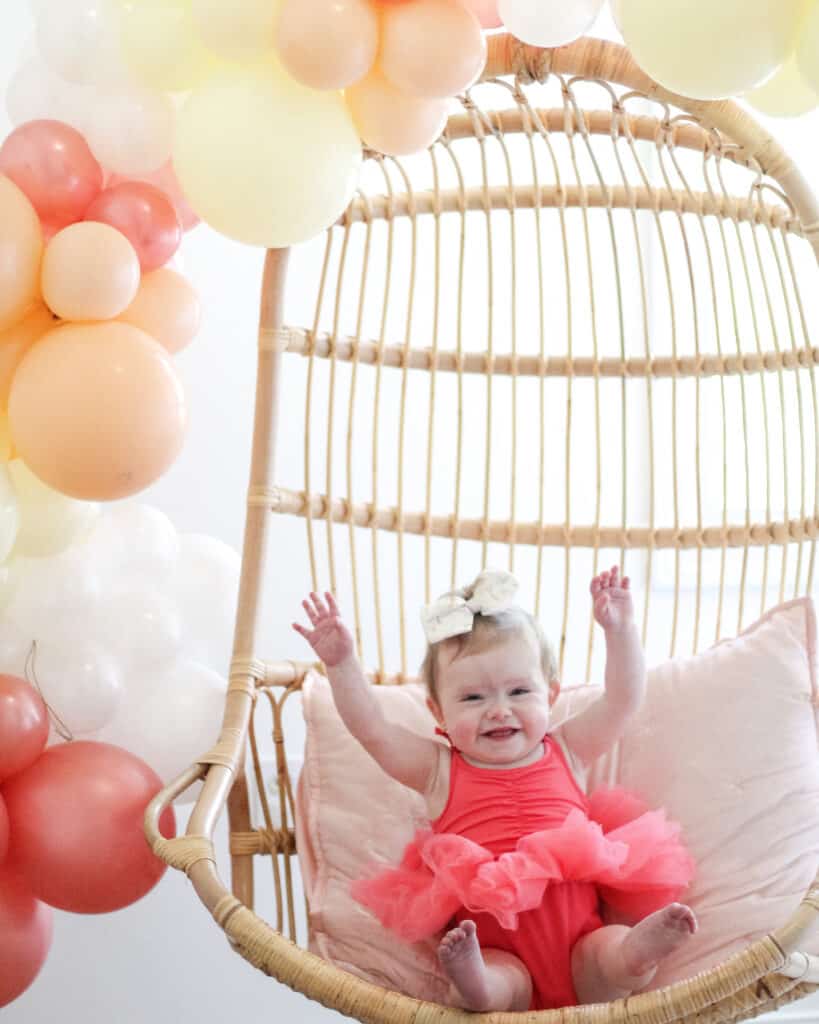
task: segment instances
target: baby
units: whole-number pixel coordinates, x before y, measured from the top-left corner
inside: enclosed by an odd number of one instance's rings
[[[605,694],[554,729],[549,716],[560,689],[553,655],[534,617],[511,602],[518,583],[509,573],[484,571],[470,587],[442,598],[421,612],[429,647],[422,670],[429,690],[428,704],[448,745],[387,722],[353,651],[353,642],[331,593],[302,602],[313,628],[293,624],[325,664],[338,711],[349,730],[388,774],[424,796],[431,825],[410,843],[399,866],[356,884],[352,894],[402,937],[413,942],[447,930],[438,947],[438,959],[451,984],[451,1004],[473,1011],[517,1011],[605,1001],[622,997],[648,984],[661,962],[698,928],[691,909],[674,901],[693,876],[693,863],[678,838],[679,827],[622,789],[585,795],[585,769],[616,742],[641,704],[645,686],[644,660],[634,618],[629,580],[614,567],[591,580],[594,615],[606,637]],[[638,924],[603,924],[600,898]]]

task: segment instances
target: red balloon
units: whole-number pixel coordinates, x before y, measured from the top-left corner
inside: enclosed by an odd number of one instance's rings
[[[53,929],[53,911],[35,898],[18,873],[8,865],[0,867],[0,1008],[15,1000],[34,980],[45,960],[51,944]]]
[[[163,785],[150,766],[120,747],[89,741],[75,741],[49,748],[32,767],[9,781],[2,790],[8,807],[11,837],[9,855],[36,897],[55,907],[79,913],[104,913],[127,906],[142,897],[159,881],[167,866],[152,853],[143,833],[144,808]],[[171,806],[160,816],[161,833],[170,839],[175,833],[175,817]]]
[[[0,864],[4,861],[8,850],[9,836],[9,827],[8,814],[4,800],[0,794]]]
[[[83,220],[102,222],[119,230],[132,244],[137,253],[143,273],[156,269],[168,262],[177,250],[182,239],[182,227],[173,203],[159,188],[147,183],[135,181],[126,181],[107,188],[98,195],[85,212]]]
[[[11,132],[0,147],[0,171],[12,180],[25,193],[43,222],[61,228],[80,219],[103,186],[103,172],[82,135],[73,127],[56,120],[33,120],[20,125]]]
[[[0,675],[0,782],[30,766],[41,754],[47,741],[49,730],[49,721],[46,705],[35,689],[24,679],[8,675]]]

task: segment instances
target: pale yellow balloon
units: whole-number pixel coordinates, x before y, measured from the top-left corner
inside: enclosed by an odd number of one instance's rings
[[[49,488],[18,458],[9,462],[8,470],[19,505],[19,527],[12,552],[12,556],[41,557],[50,557],[66,549],[89,533],[99,514],[99,505],[93,502],[77,501]]]
[[[163,267],[144,276],[136,297],[118,319],[138,327],[154,338],[172,354],[187,346],[198,332],[201,319],[201,308],[197,292],[185,277],[170,268]]]
[[[39,296],[41,263],[43,251],[43,238],[39,219],[31,203],[21,190],[8,178],[0,174],[0,330],[12,325],[21,319]]]
[[[438,138],[446,124],[450,101],[445,99],[426,99],[409,95],[399,90],[376,68],[363,80],[345,91],[346,99],[361,137],[368,146],[381,153],[398,156],[411,154],[427,147]]]
[[[66,495],[83,500],[114,500],[139,492],[156,480],[174,461],[182,445],[186,427],[186,408],[183,390],[171,358],[164,348],[142,331],[128,323],[67,324],[52,330],[31,348],[16,371],[9,399],[9,416],[12,436],[21,458],[44,483]]]
[[[341,93],[313,91],[293,81],[273,59],[265,64],[222,71],[189,96],[179,114],[173,166],[186,197],[197,214],[218,231],[247,244],[282,248],[311,238],[335,222],[347,206],[356,186],[361,160],[360,139]]]
[[[50,310],[40,304],[31,311],[17,324],[0,333],[0,409],[5,410],[14,373],[21,360],[32,345],[48,331],[55,327],[57,322]]]
[[[191,0],[193,21],[204,45],[212,52],[227,60],[243,62],[272,54],[275,43],[275,32],[282,0]]]
[[[20,514],[20,508],[18,498],[9,472],[6,466],[0,466],[0,563],[4,562],[9,558],[19,534]]]
[[[757,86],[780,66],[792,51],[805,0],[661,0],[619,0],[618,18],[624,39],[640,67],[659,84],[680,95],[703,100],[734,96]]]
[[[798,116],[813,110],[819,103],[819,96],[808,83],[802,73],[795,57],[791,57],[774,76],[761,86],[742,97],[755,109],[770,116]]]
[[[13,444],[8,416],[6,411],[0,411],[0,462],[5,463],[16,457],[16,451]]]
[[[127,7],[121,29],[122,51],[128,67],[145,86],[160,91],[178,91],[193,88],[215,69],[217,62],[213,54],[205,48],[196,30],[191,13],[190,0],[166,0],[161,3],[144,3]]]
[[[65,320],[106,320],[117,316],[135,299],[140,281],[140,269],[138,256],[129,240],[120,232],[106,224],[88,221],[75,223],[56,233],[46,247],[42,270],[42,291],[45,302],[54,313]]]
[[[819,4],[811,3],[808,7],[805,17],[800,27],[795,52],[795,56],[798,67],[807,85],[819,94]]]

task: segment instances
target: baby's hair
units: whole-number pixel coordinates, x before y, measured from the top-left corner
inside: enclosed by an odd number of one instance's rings
[[[429,644],[420,671],[421,677],[425,683],[430,697],[438,703],[438,656],[441,651],[454,649],[452,661],[464,655],[480,653],[489,649],[510,633],[516,633],[520,636],[535,635],[540,651],[542,671],[547,682],[557,677],[557,664],[553,650],[536,618],[519,606],[512,605],[507,608],[487,614],[475,613],[471,631]],[[467,600],[471,598],[474,588],[473,584],[443,596],[458,596]]]

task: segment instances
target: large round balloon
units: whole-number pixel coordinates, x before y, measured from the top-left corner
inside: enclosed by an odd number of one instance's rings
[[[662,86],[681,95],[704,100],[729,97],[757,86],[781,65],[793,48],[804,5],[802,0],[669,0],[618,0],[618,19],[625,41],[638,64]]]
[[[146,806],[161,787],[159,776],[140,759],[119,747],[87,741],[76,741],[49,748],[32,767],[10,780],[4,788],[11,829],[10,855],[37,897],[52,906],[79,913],[106,913],[131,904],[153,889],[167,866],[152,853],[143,835],[143,819]],[[174,810],[168,807],[160,818],[161,833],[169,838],[175,834]]]
[[[34,763],[41,754],[46,744],[49,728],[48,714],[44,701],[32,686],[24,679],[8,675],[0,675],[0,782],[18,774]]]
[[[213,69],[216,63],[213,55],[204,46],[195,29],[189,1],[167,0],[161,3],[133,4],[126,6],[122,29],[122,50],[129,68],[146,87],[159,91],[178,91],[193,88]]]
[[[814,4],[810,4],[807,9],[805,19],[801,25],[795,51],[794,58],[805,84],[815,92],[819,92],[819,8]]]
[[[86,500],[114,500],[140,491],[156,480],[176,458],[184,438],[187,417],[184,394],[171,357],[154,339],[130,324],[113,322],[96,324],[68,324],[51,331],[29,351],[16,371],[9,399],[9,417],[16,448],[24,462],[45,484],[69,496]]]
[[[354,192],[361,161],[361,146],[353,121],[340,93],[311,90],[294,82],[272,58],[265,64],[222,71],[189,96],[178,116],[174,166],[181,185],[194,210],[216,230],[248,244],[281,248],[313,237],[340,217]]]
[[[0,1007],[8,1005],[26,990],[37,976],[49,952],[53,934],[53,914],[52,909],[36,899],[18,872],[11,865],[5,864],[0,867],[0,983]]]
[[[230,4],[222,0],[188,0],[196,31],[200,39],[210,52],[228,60],[239,63],[248,63],[259,58],[267,59],[273,52],[276,25],[281,5],[275,0],[231,0]]]
[[[798,116],[813,110],[819,103],[819,95],[806,79],[796,58],[792,56],[775,74],[762,85],[746,94],[743,98],[746,102],[757,110],[770,116]],[[819,85],[819,74],[815,80]]]
[[[0,865],[5,860],[8,848],[9,836],[9,827],[7,807],[0,791]]]
[[[8,178],[0,173],[0,331],[18,322],[34,304],[39,294],[41,261],[43,251],[42,230],[36,211],[24,193]]]

